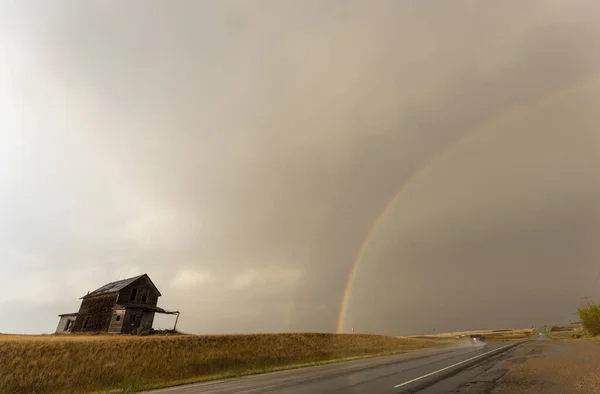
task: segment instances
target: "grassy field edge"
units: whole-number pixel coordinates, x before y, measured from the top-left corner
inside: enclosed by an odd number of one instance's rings
[[[451,342],[443,339],[417,339],[361,334],[296,333],[284,334],[209,335],[205,336],[190,335],[137,337],[133,336],[79,335],[16,336],[0,334],[0,392],[75,393],[103,392],[118,393],[161,388],[264,373],[409,352],[447,345]]]

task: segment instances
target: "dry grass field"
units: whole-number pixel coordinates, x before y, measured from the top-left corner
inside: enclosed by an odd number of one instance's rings
[[[337,334],[299,333],[295,334],[269,334],[204,336],[188,335],[140,337],[132,336],[80,335],[61,336],[53,335],[28,336],[14,335],[0,335],[0,393],[47,393],[128,392],[142,389],[257,373],[350,358],[397,353],[439,346],[439,341],[356,334]]]
[[[468,336],[471,334],[480,334],[485,336],[488,341],[496,342],[501,341],[509,341],[529,339],[533,331],[532,329],[499,329],[497,330],[483,330],[461,331],[449,333],[443,333],[409,337],[407,338],[416,338],[426,340],[428,339],[441,341],[445,340],[450,342],[454,340],[456,336],[464,335]]]
[[[555,340],[568,339],[595,339],[595,337],[585,330],[581,324],[572,324],[568,325],[562,326],[555,325],[547,328],[545,332],[547,338]]]

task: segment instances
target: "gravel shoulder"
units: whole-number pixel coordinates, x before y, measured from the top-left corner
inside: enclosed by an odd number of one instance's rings
[[[502,367],[509,371],[495,383],[495,387],[491,392],[495,394],[532,393],[573,393],[600,394],[600,341],[586,340],[541,340],[527,343],[515,350],[510,357],[502,362]]]

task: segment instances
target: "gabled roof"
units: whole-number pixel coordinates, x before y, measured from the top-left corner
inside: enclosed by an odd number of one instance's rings
[[[160,297],[160,293],[156,287],[149,278],[147,274],[143,274],[138,276],[117,281],[109,283],[89,293],[81,298],[83,299],[99,295],[109,294],[117,292],[125,288],[139,279],[146,276],[148,280],[152,285]]]

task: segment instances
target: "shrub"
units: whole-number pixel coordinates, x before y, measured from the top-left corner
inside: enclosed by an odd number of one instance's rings
[[[134,334],[138,336],[146,336],[150,334],[150,332],[142,327],[139,327],[135,332]]]
[[[581,322],[583,326],[591,335],[595,336],[600,335],[600,305],[595,303],[591,303],[586,306],[581,306],[578,308],[578,312]]]

